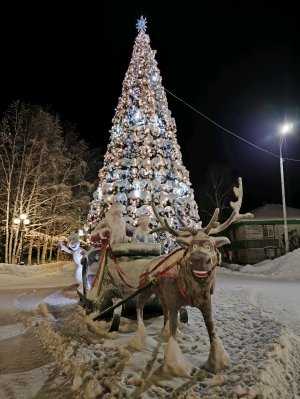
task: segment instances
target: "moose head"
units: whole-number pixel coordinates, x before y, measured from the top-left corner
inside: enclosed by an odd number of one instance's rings
[[[186,248],[186,256],[189,266],[193,272],[192,275],[197,279],[201,279],[205,278],[213,271],[215,267],[221,263],[221,255],[218,249],[223,245],[230,244],[230,240],[224,236],[212,236],[225,230],[231,224],[240,220],[252,218],[253,214],[249,213],[241,214],[239,212],[242,204],[243,192],[242,178],[238,178],[238,187],[233,187],[233,191],[237,199],[235,202],[231,201],[230,205],[233,211],[228,219],[222,224],[218,223],[219,208],[216,208],[212,217],[207,226],[199,229],[192,228],[186,225],[181,218],[177,216],[177,218],[182,227],[178,230],[173,229],[169,224],[166,218],[161,217],[158,212],[152,200],[152,206],[155,216],[161,225],[150,232],[166,231],[175,237],[178,244]]]

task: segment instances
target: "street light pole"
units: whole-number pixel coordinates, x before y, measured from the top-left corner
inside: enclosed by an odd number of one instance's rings
[[[280,166],[281,182],[282,200],[283,212],[284,232],[285,252],[288,253],[289,251],[288,228],[287,225],[286,200],[285,199],[285,188],[284,175],[283,164],[284,160],[282,156],[282,145],[284,137],[282,137],[284,136],[280,137]]]
[[[280,166],[281,183],[282,199],[283,212],[284,234],[285,252],[288,253],[289,251],[288,227],[287,222],[286,202],[285,195],[285,187],[284,174],[284,170],[283,165],[284,159],[282,155],[282,148],[285,135],[289,133],[290,132],[292,128],[292,124],[288,123],[286,123],[281,127],[280,131],[281,135],[279,144]]]
[[[20,264],[24,264],[23,259],[23,250],[24,238],[24,234],[26,230],[26,226],[28,226],[30,222],[30,221],[25,213],[22,213],[19,217],[15,218],[13,222],[14,222],[15,225],[19,226],[19,229],[21,233],[20,240],[20,252],[18,258],[18,263]]]

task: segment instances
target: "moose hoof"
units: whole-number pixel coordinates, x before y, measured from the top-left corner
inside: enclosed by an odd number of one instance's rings
[[[202,368],[211,373],[215,374],[222,371],[222,370],[230,365],[230,360],[229,356],[223,347],[221,343],[220,345],[211,350],[208,360],[206,362],[202,367]]]

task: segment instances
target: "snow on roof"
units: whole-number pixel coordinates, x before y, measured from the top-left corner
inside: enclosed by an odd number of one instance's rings
[[[283,218],[283,208],[281,204],[267,204],[263,206],[255,209],[250,212],[254,215],[254,218],[251,220],[282,220]],[[287,219],[297,220],[298,218],[300,221],[300,209],[288,207],[286,207],[287,215]]]

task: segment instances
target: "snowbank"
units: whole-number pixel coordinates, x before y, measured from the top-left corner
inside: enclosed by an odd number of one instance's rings
[[[267,259],[259,263],[252,265],[248,264],[244,266],[237,264],[229,264],[225,262],[222,263],[223,269],[226,269],[232,272],[238,272],[251,275],[271,276],[275,278],[290,280],[300,280],[300,249],[297,249],[292,252],[272,260]]]

